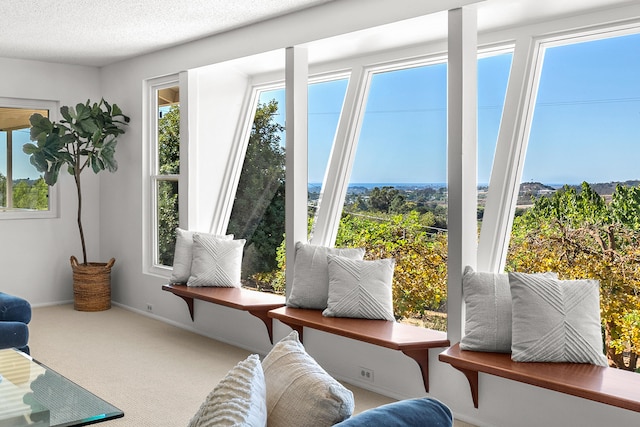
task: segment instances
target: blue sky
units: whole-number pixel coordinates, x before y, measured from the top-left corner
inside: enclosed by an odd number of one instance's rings
[[[542,181],[550,183],[564,183],[621,181],[640,178],[640,34],[596,41],[570,46],[548,49],[546,55],[524,172],[522,181]]]
[[[29,161],[29,157],[22,152],[22,147],[25,143],[30,142],[29,128],[13,132],[13,160],[14,169],[13,171],[14,179],[21,178],[26,178],[37,179],[40,175],[30,163]],[[6,166],[7,162],[6,157],[6,149],[1,149],[0,152],[0,173],[6,176]],[[6,135],[4,132],[0,132],[0,143],[3,148],[6,147]]]
[[[640,35],[630,35],[566,46],[549,48],[546,53],[522,180],[554,184],[620,181],[639,178],[640,130]],[[446,181],[446,66],[442,64],[374,75],[372,82],[351,179],[351,183],[421,183]],[[510,53],[481,59],[478,65],[478,182],[486,184],[489,180],[511,60]],[[348,81],[343,80],[313,84],[309,90],[309,182],[322,182]],[[14,132],[14,177],[37,177],[20,147],[29,140],[28,130]],[[276,98],[281,110],[278,120],[284,122],[284,92],[279,90],[262,93],[261,101]],[[0,149],[0,168],[4,168],[6,161]],[[0,133],[0,144],[5,144],[6,138]]]
[[[620,181],[639,178],[640,130],[640,34],[551,48],[546,52],[522,180],[553,184]],[[351,183],[409,183],[442,182],[446,181],[446,68],[444,64],[374,75],[351,179]],[[511,60],[510,53],[481,59],[478,65],[478,183],[488,183],[497,138]],[[311,85],[309,94],[309,182],[322,182],[346,86],[346,80]],[[285,102],[280,91],[264,94],[264,99],[277,98],[282,109]]]

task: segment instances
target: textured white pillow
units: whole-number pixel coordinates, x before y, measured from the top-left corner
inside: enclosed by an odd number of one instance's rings
[[[257,427],[265,427],[267,422],[266,399],[266,384],[263,369],[258,355],[254,354],[232,368],[207,397],[189,423],[187,427],[207,427],[230,426]]]
[[[196,233],[193,237],[193,257],[190,276],[187,285],[197,287],[209,286],[220,287],[241,287],[241,270],[243,251],[245,239],[231,240],[221,239],[211,235],[205,235]]]
[[[286,303],[289,307],[316,309],[325,309],[327,305],[329,282],[328,264],[327,255],[337,255],[349,258],[362,260],[365,252],[364,248],[331,248],[297,242],[294,266],[294,275],[291,290]]]
[[[329,291],[327,307],[322,314],[328,317],[345,317],[388,320],[395,321],[393,310],[392,283],[395,264],[395,260],[391,258],[371,261],[365,260],[354,260],[328,254],[329,280]]]
[[[465,333],[460,343],[460,348],[464,350],[511,353],[512,333],[512,301],[508,275],[504,273],[475,272],[472,267],[468,266],[464,269],[463,280],[463,295],[465,303]],[[544,277],[557,278],[556,273],[541,273]]]
[[[187,283],[191,272],[192,256],[193,236],[195,232],[176,228],[176,241],[174,253],[173,269],[170,279],[170,283]],[[215,237],[229,240],[233,239],[233,235],[219,236],[215,235]],[[207,234],[205,233],[197,233],[200,234]]]
[[[558,362],[589,363],[607,367],[607,360],[603,353],[603,344],[601,332],[599,297],[599,282],[595,280],[583,280],[563,281],[546,277],[521,273],[508,273],[512,297],[512,325],[513,330],[512,345],[512,360],[520,362]]]
[[[298,338],[298,332],[294,331],[278,342],[264,359],[262,363],[265,377],[267,392],[267,410],[269,427],[320,427],[331,426],[348,418],[352,415],[354,408],[354,402],[353,393],[330,376],[305,350]]]

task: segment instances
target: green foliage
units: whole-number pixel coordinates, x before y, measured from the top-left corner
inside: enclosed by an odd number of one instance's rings
[[[433,214],[429,213],[421,215],[415,210],[405,214],[378,214],[374,217],[366,213],[347,213],[342,216],[336,241],[336,247],[364,247],[366,252],[365,259],[394,258],[396,261],[393,284],[394,313],[397,318],[409,317],[424,314],[428,311],[442,311],[446,305],[447,241],[446,234],[440,233],[434,235],[427,232],[434,221]]]
[[[630,188],[618,186],[609,204],[587,184],[583,182],[580,191],[566,186],[551,197],[538,198],[532,207],[520,216],[515,218],[507,261],[507,270],[527,272],[556,271],[562,279],[592,278],[599,280],[601,287],[601,312],[607,356],[612,364],[618,368],[634,370],[640,355],[640,325],[637,320],[640,307],[640,232],[634,213],[640,212],[640,187]]]
[[[179,224],[178,188],[178,183],[174,181],[162,181],[158,183],[158,198],[157,202],[158,206],[157,242],[158,246],[158,258],[157,262],[162,265],[173,266],[176,238],[176,229]]]
[[[25,180],[20,180],[13,187],[13,205],[15,208],[28,209],[44,210],[48,209],[48,186],[42,177],[40,178],[32,184]]]
[[[31,138],[36,144],[28,143],[24,145],[23,150],[30,158],[30,162],[39,172],[44,173],[45,182],[52,187],[57,181],[60,169],[65,165],[69,173],[77,178],[85,167],[90,166],[96,174],[105,169],[113,172],[117,170],[117,163],[114,157],[118,136],[124,133],[123,125],[129,123],[129,118],[125,116],[116,104],[112,106],[103,100],[92,104],[89,100],[84,104],[78,103],[75,108],[66,106],[61,107],[60,111],[63,118],[59,123],[51,122],[48,118],[36,113],[30,117],[31,128],[30,133]]]
[[[125,116],[116,104],[111,105],[103,99],[98,103],[91,103],[88,99],[85,104],[80,103],[73,107],[64,106],[59,109],[63,118],[59,123],[51,122],[48,118],[36,113],[30,117],[31,128],[30,137],[36,144],[28,143],[23,146],[23,151],[30,156],[30,162],[38,171],[44,174],[44,181],[52,187],[58,180],[60,170],[65,166],[70,174],[74,176],[77,189],[78,203],[77,219],[82,247],[84,264],[87,264],[86,249],[81,218],[82,206],[81,181],[81,173],[88,165],[96,174],[104,169],[114,173],[119,168],[114,156],[117,143],[117,137],[125,132],[123,128],[129,121],[129,117]]]
[[[179,174],[180,148],[180,109],[179,105],[172,105],[169,109],[158,121],[158,152],[159,174],[163,175],[172,174]]]
[[[280,133],[284,130],[283,126],[275,122],[274,118],[278,109],[278,102],[272,99],[269,103],[258,105],[246,152],[227,232],[238,238],[246,239],[243,266],[243,274],[245,278],[261,272],[270,272],[277,269],[276,253],[283,240],[284,233],[285,199],[285,151],[280,145]]]
[[[0,172],[0,206],[5,206],[7,205],[6,198],[6,184],[7,180],[5,176]]]
[[[406,196],[392,186],[386,186],[381,188],[376,187],[370,192],[369,204],[373,210],[385,213],[402,213],[408,211],[408,208],[406,204]]]
[[[157,262],[162,265],[172,266],[175,249],[176,229],[179,224],[178,188],[176,181],[160,181],[158,185],[157,194],[158,218],[157,231],[158,257]],[[160,175],[178,174],[180,163],[180,110],[179,105],[172,105],[167,112],[158,119],[158,158]]]

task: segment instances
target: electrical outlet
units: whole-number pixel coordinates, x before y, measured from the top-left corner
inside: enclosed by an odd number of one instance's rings
[[[370,382],[374,382],[374,371],[371,369],[360,367],[359,370],[360,375],[359,376],[362,380]]]
[[[153,312],[153,308],[152,304],[147,303],[146,306],[146,310],[149,312]]]

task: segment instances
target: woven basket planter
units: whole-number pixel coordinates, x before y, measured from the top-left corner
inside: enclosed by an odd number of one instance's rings
[[[75,257],[71,255],[71,264],[73,272],[74,309],[78,311],[101,311],[111,309],[111,268],[115,262],[114,257],[107,263],[97,263],[79,264]]]

